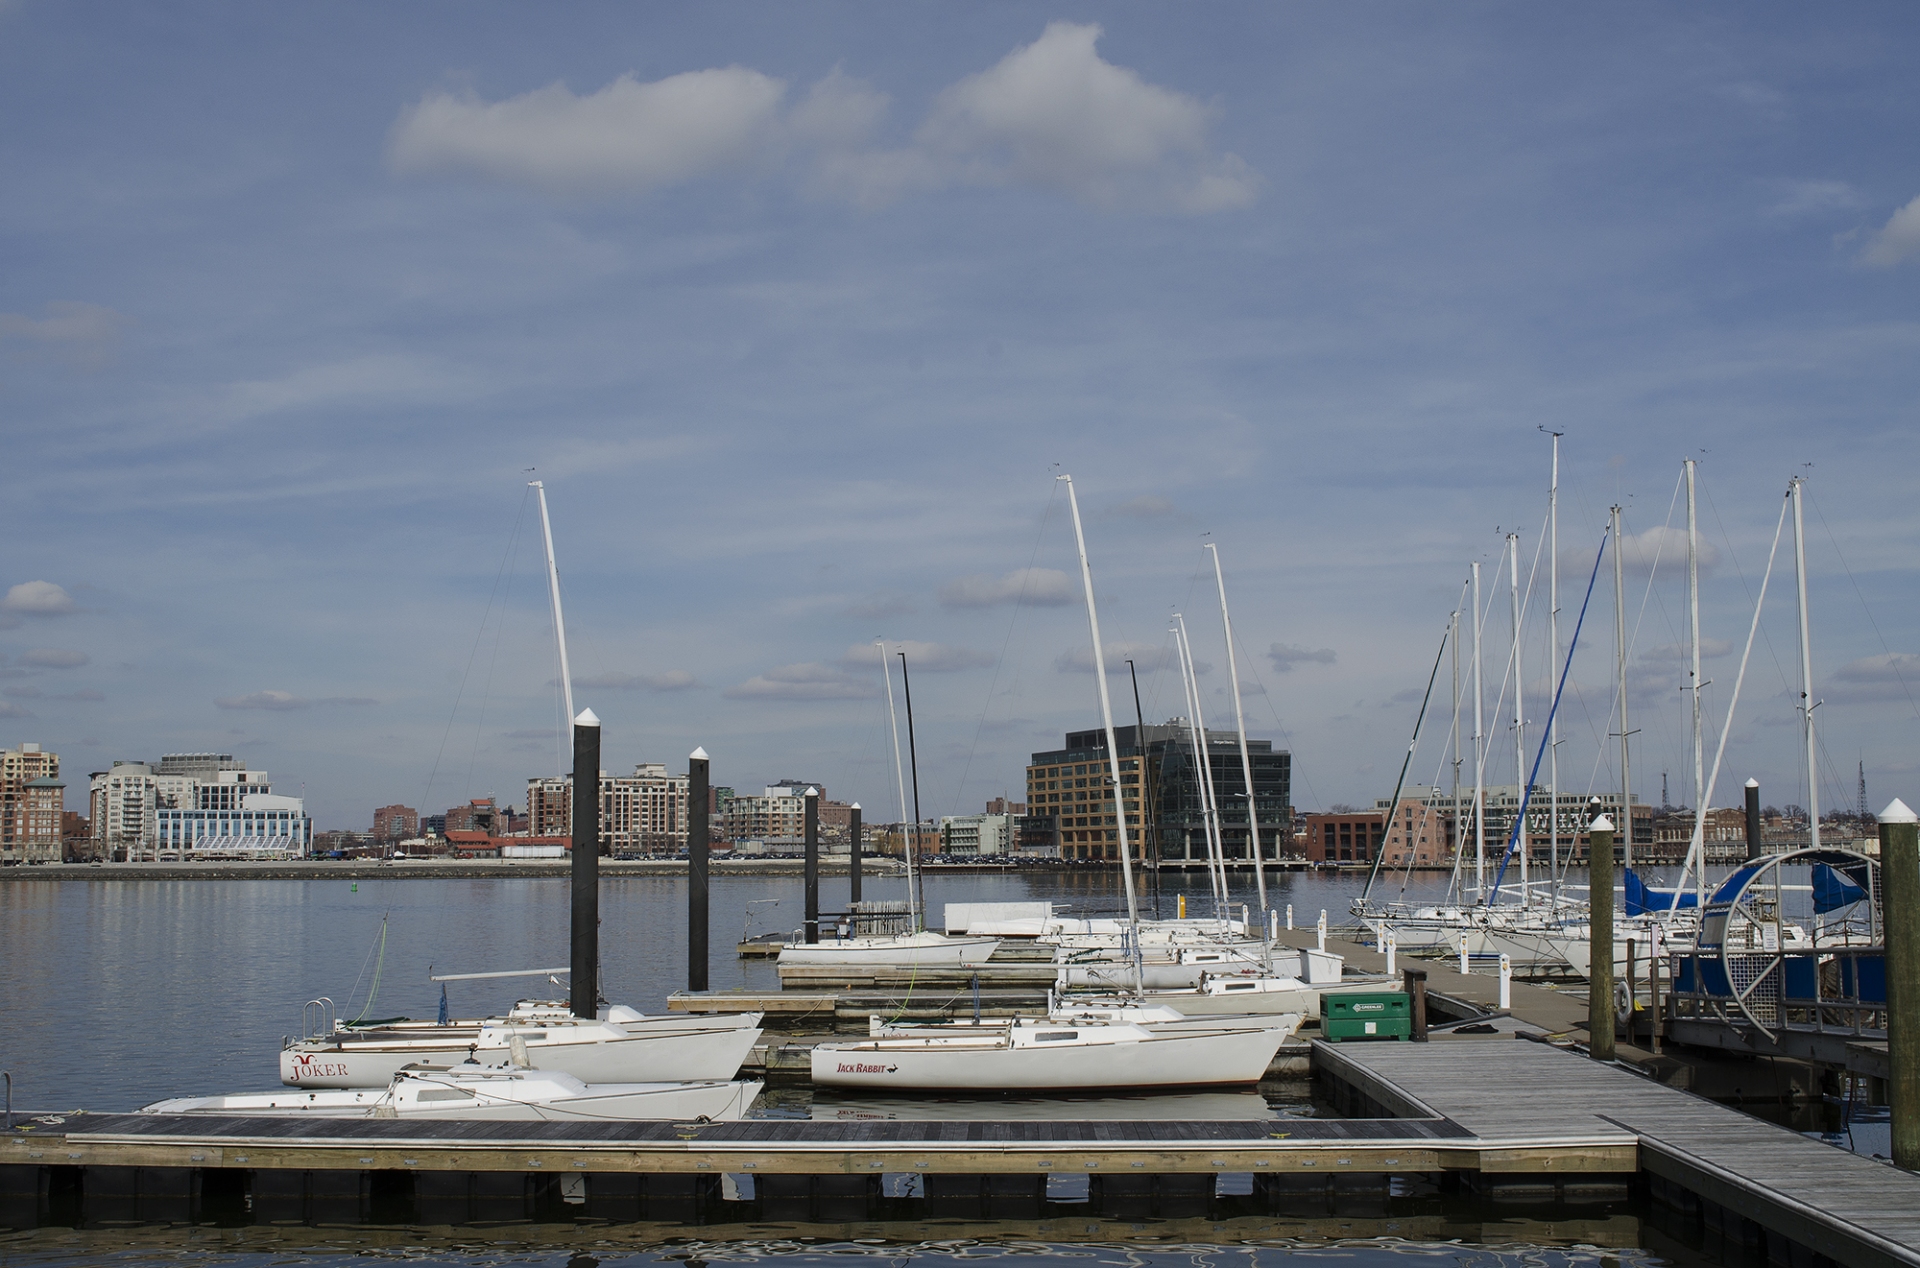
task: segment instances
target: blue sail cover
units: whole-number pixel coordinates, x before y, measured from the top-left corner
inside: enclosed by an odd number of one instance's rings
[[[1668,910],[1694,908],[1698,905],[1696,892],[1677,893],[1672,890],[1665,890],[1647,886],[1633,869],[1625,869],[1625,913],[1629,916],[1640,916]]]
[[[1816,863],[1813,868],[1814,911],[1824,914],[1860,902],[1866,898],[1866,891],[1860,886],[1853,883],[1842,873],[1826,863]]]

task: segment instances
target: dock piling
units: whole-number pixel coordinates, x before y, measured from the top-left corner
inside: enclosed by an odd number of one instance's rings
[[[853,905],[862,902],[862,847],[863,841],[862,808],[859,802],[853,802],[850,808],[849,912],[853,911]]]
[[[804,883],[805,920],[804,939],[808,945],[819,942],[819,844],[818,821],[819,794],[815,788],[809,787],[804,792],[804,828],[805,838]]]
[[[1423,968],[1408,968],[1403,970],[1403,982],[1410,1001],[1410,1037],[1413,1042],[1420,1043],[1428,1042],[1426,1003],[1427,970]]]
[[[1762,842],[1760,793],[1758,781],[1750,778],[1745,785],[1745,827],[1746,859],[1750,861],[1760,858],[1764,852]]]
[[[598,1013],[598,863],[601,809],[600,786],[601,723],[591,709],[583,709],[573,720],[573,749],[574,765],[572,789],[570,1005],[575,1016],[592,1020]]]
[[[688,945],[688,991],[707,991],[709,984],[709,861],[711,840],[709,819],[710,763],[704,747],[696,747],[689,759],[688,834],[689,878]]]
[[[1590,1053],[1595,1060],[1611,1062],[1615,1059],[1613,925],[1614,823],[1603,813],[1590,822],[1590,949],[1588,1019]]]
[[[1880,813],[1878,825],[1884,893],[1888,1053],[1890,1073],[1891,1148],[1895,1165],[1907,1171],[1920,1170],[1920,819],[1897,798]]]

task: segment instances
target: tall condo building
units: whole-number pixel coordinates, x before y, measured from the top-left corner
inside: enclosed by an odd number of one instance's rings
[[[58,862],[62,859],[61,828],[65,785],[59,780],[59,755],[44,751],[40,744],[23,742],[13,749],[0,750],[0,864]]]
[[[640,763],[631,776],[611,777],[602,771],[600,849],[603,854],[636,853],[673,854],[687,845],[687,821],[688,775],[670,775],[663,763]],[[572,834],[572,781],[570,776],[551,776],[528,779],[528,825],[532,836],[567,838]]]
[[[1207,827],[1203,796],[1217,804],[1225,857],[1230,861],[1250,859],[1249,801],[1237,733],[1208,730],[1202,740],[1204,752],[1196,752],[1192,730],[1185,719],[1175,718],[1162,725],[1116,727],[1128,834],[1135,857],[1175,864],[1198,863],[1207,858]],[[1020,848],[1073,859],[1118,860],[1119,808],[1113,798],[1105,730],[1066,733],[1063,749],[1033,753],[1027,772],[1027,814],[1021,818]],[[1291,839],[1290,754],[1263,740],[1248,740],[1248,754],[1253,773],[1252,813],[1256,813],[1263,859],[1278,859]],[[1202,787],[1208,771],[1212,782]]]

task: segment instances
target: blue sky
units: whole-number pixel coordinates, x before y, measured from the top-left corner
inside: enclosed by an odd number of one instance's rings
[[[1549,427],[1561,431],[1567,627],[1611,501],[1621,500],[1636,538],[1634,704],[1640,793],[1688,766],[1678,678],[1684,602],[1667,516],[1682,457],[1699,457],[1711,738],[1718,732],[1787,478],[1809,474],[1809,564],[1825,802],[1850,801],[1860,760],[1875,804],[1919,792],[1914,495],[1920,246],[1920,18],[1910,6],[1135,5],[915,4],[92,6],[13,0],[0,9],[0,732],[62,752],[76,809],[86,770],[175,750],[228,750],[304,789],[320,827],[366,826],[374,805],[523,797],[525,779],[555,768],[554,668],[527,469],[550,489],[580,701],[605,718],[609,768],[711,750],[717,780],[743,787],[790,775],[890,808],[874,637],[912,641],[924,809],[949,814],[1019,785],[1025,754],[1098,719],[1058,469],[1078,484],[1108,639],[1134,654],[1149,715],[1180,713],[1178,679],[1160,669],[1171,611],[1189,615],[1210,724],[1232,714],[1204,540],[1220,543],[1231,590],[1250,730],[1294,749],[1302,808],[1387,795],[1429,664],[1471,558],[1493,563],[1513,529],[1530,570],[1545,510]],[[1716,802],[1753,774],[1775,802],[1799,801],[1791,572],[1777,570]],[[1610,785],[1611,588],[1600,587],[1563,709],[1562,785]],[[1530,736],[1546,716],[1541,594],[1522,643]],[[1506,599],[1489,585],[1488,713],[1507,657]],[[1511,728],[1489,724],[1491,770],[1511,781]]]

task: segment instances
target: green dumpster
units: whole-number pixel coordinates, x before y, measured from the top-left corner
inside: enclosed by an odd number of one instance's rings
[[[1322,1036],[1329,1041],[1389,1039],[1411,1040],[1411,1018],[1410,997],[1404,992],[1368,992],[1364,993],[1326,993],[1321,995]]]

